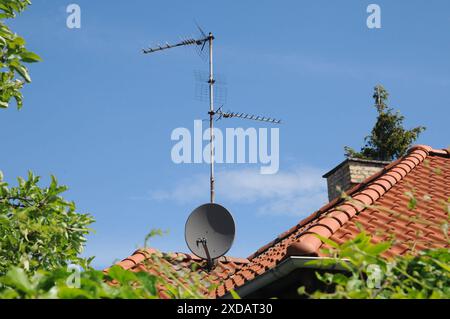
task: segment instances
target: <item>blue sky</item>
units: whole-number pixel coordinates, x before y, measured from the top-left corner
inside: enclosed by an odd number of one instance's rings
[[[191,210],[208,200],[208,168],[207,164],[175,165],[171,160],[171,131],[178,127],[193,128],[193,120],[206,118],[207,103],[195,99],[195,70],[207,70],[207,65],[188,47],[149,56],[142,55],[139,50],[153,43],[176,40],[196,33],[194,20],[216,35],[216,70],[227,79],[227,108],[278,117],[285,121],[280,130],[280,170],[277,175],[261,177],[258,173],[259,165],[222,165],[218,167],[217,200],[232,212],[237,224],[237,238],[229,255],[247,256],[326,202],[326,186],[320,176],[344,159],[343,146],[348,145],[358,148],[373,125],[376,114],[371,98],[374,85],[381,82],[391,93],[390,104],[406,115],[406,126],[426,125],[427,129],[418,142],[440,148],[449,146],[450,90],[450,3],[445,1],[234,1],[153,1],[135,0],[119,4],[104,0],[76,0],[82,10],[82,29],[72,31],[66,27],[66,6],[72,2],[59,0],[40,0],[10,25],[28,40],[28,48],[42,55],[44,62],[30,66],[33,83],[24,89],[25,105],[21,111],[11,109],[1,111],[2,156],[0,168],[11,183],[30,169],[47,181],[53,173],[60,182],[71,187],[66,197],[76,202],[79,212],[90,212],[97,220],[93,227],[97,232],[90,236],[85,254],[97,256],[94,266],[104,267],[131,254],[143,241],[146,234],[153,228],[168,230],[170,234],[152,241],[151,245],[164,251],[187,251],[184,241],[184,223]],[[366,7],[373,2],[382,8],[382,29],[370,31],[366,25]],[[231,120],[219,124],[221,128],[241,126],[248,127],[254,123]]]

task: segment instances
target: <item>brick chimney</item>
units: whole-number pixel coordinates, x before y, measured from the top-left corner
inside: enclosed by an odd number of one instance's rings
[[[348,158],[322,177],[327,179],[329,202],[341,195],[339,189],[344,192],[350,189],[354,186],[362,182],[367,178],[373,175],[381,170],[391,162],[371,160],[352,158]]]

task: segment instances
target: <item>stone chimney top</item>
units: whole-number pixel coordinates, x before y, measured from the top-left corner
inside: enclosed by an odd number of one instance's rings
[[[356,185],[362,182],[369,177],[377,173],[391,162],[353,158],[348,158],[329,172],[322,176],[327,179],[329,202],[341,195],[339,189],[344,192],[347,191]]]

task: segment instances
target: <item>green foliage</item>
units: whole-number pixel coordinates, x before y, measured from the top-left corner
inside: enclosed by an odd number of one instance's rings
[[[203,283],[192,281],[192,278],[200,278],[197,274],[181,275],[165,263],[162,257],[153,256],[151,260],[152,266],[157,268],[162,276],[153,275],[147,272],[133,272],[114,265],[106,272],[99,271],[89,268],[79,272],[75,272],[63,267],[56,268],[51,271],[39,270],[33,274],[29,274],[21,268],[14,267],[9,270],[6,275],[0,278],[0,299],[150,299],[163,298],[192,299],[205,298]],[[168,272],[171,279],[166,278]],[[189,285],[185,283],[190,280]]]
[[[420,126],[407,131],[403,126],[404,117],[398,112],[394,113],[393,109],[386,105],[389,95],[382,85],[375,86],[375,92],[373,96],[378,114],[377,121],[370,135],[365,138],[366,145],[358,152],[349,147],[345,147],[346,155],[348,157],[369,159],[390,161],[401,156],[405,155],[411,145],[425,129],[425,127]]]
[[[147,248],[149,240],[157,236],[162,236],[166,234],[168,232],[165,232],[160,229],[153,229],[145,236],[144,243],[144,248]]]
[[[175,299],[203,299],[208,298],[210,292],[216,288],[217,284],[213,283],[211,279],[206,275],[198,270],[199,264],[193,264],[191,269],[179,269],[178,267],[174,267],[173,264],[177,262],[177,257],[171,257],[170,254],[152,254],[144,263],[147,270],[159,274],[160,282],[160,286],[166,298]]]
[[[361,232],[353,239],[340,245],[329,239],[318,236],[329,248],[323,250],[323,253],[331,258],[318,260],[310,263],[326,269],[331,266],[335,269],[340,268],[340,272],[332,272],[328,271],[317,273],[317,278],[326,284],[326,288],[314,292],[308,295],[305,287],[299,288],[299,293],[314,298],[332,298],[336,299],[347,298],[369,299],[406,298],[410,299],[425,298],[450,298],[450,249],[434,249],[418,252],[415,247],[420,238],[410,244],[410,254],[389,259],[382,255],[397,242],[393,235],[391,240],[374,244],[371,236],[366,233],[360,224],[356,224]],[[413,222],[428,227],[440,228],[448,243],[450,243],[448,235],[450,212],[450,198],[446,201],[438,200],[442,205],[443,212],[447,214],[447,218],[431,222],[423,218],[419,212],[414,215],[405,215],[388,208],[377,206],[366,206],[369,208],[380,211],[384,211],[406,222]],[[428,203],[433,199],[428,193],[418,198],[415,189],[405,192],[408,199],[406,206],[410,212],[415,212],[420,201]],[[351,198],[343,193],[343,198],[351,202]],[[374,234],[380,234],[378,230]],[[430,168],[428,164],[424,165]]]
[[[28,0],[0,0],[0,90],[0,108],[8,108],[10,104],[11,99],[15,99],[18,109],[23,106],[23,97],[21,91],[25,83],[31,82],[31,78],[25,63],[32,63],[41,61],[41,58],[36,54],[27,50],[25,46],[25,40],[14,32],[5,24],[4,20],[14,18],[32,3]]]
[[[158,298],[157,284],[158,278],[147,273],[135,273],[125,270],[118,266],[114,266],[109,270],[108,274],[91,269],[78,273],[72,272],[64,268],[58,268],[51,271],[46,271],[40,270],[33,275],[28,275],[22,268],[12,268],[5,276],[0,278],[0,299],[109,299],[151,299]],[[79,275],[78,286],[73,284],[77,282],[73,279],[75,275]]]
[[[88,227],[94,220],[90,215],[76,212],[75,204],[62,198],[60,194],[66,191],[67,187],[58,185],[56,179],[52,177],[50,185],[44,188],[38,186],[40,178],[30,172],[27,180],[19,178],[17,187],[10,187],[4,180],[0,173],[0,275],[4,274],[12,266],[18,266],[32,273],[38,269],[50,270],[71,263],[85,264],[87,262],[77,256],[82,252],[86,240],[85,236],[91,231]]]
[[[147,255],[147,259],[142,262],[141,267],[145,267],[147,271],[136,272],[124,269],[118,265],[113,266],[106,271],[98,271],[91,268],[88,262],[83,261],[83,267],[74,267],[60,266],[47,269],[40,268],[33,272],[28,271],[21,267],[12,266],[0,279],[0,299],[150,299],[161,298],[184,299],[203,299],[208,297],[208,292],[217,287],[209,279],[197,272],[181,271],[172,266],[173,258],[158,251]],[[147,240],[162,233],[157,230],[153,230],[146,236]]]
[[[332,288],[332,292],[316,291],[308,296],[312,298],[341,299],[369,299],[406,298],[410,299],[433,298],[450,298],[450,253],[448,249],[439,249],[420,252],[416,255],[398,256],[393,259],[387,259],[380,255],[391,247],[392,242],[384,242],[376,244],[371,243],[371,237],[363,231],[353,239],[340,245],[329,240],[320,238],[333,247],[324,253],[330,254],[333,258],[311,262],[322,267],[339,265],[346,271],[334,273],[317,274],[318,278],[330,288]],[[305,287],[300,287],[299,292],[305,294]]]

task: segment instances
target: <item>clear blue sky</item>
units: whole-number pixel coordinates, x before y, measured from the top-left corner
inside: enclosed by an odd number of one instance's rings
[[[344,159],[343,146],[348,145],[358,148],[373,125],[376,114],[371,97],[374,85],[381,83],[391,92],[391,106],[399,109],[407,117],[406,126],[426,125],[428,129],[417,142],[440,148],[449,146],[450,90],[450,2],[445,1],[228,1],[134,1],[76,0],[82,10],[82,29],[70,31],[66,26],[66,6],[72,2],[57,0],[36,0],[31,8],[10,25],[27,39],[29,48],[43,56],[44,62],[31,66],[33,83],[25,89],[25,106],[20,112],[14,109],[0,111],[0,124],[2,139],[0,168],[11,183],[30,169],[48,182],[50,173],[56,175],[60,182],[71,187],[66,197],[76,202],[80,212],[89,212],[96,217],[95,234],[89,237],[85,255],[97,255],[95,266],[102,267],[131,254],[153,227],[170,231],[168,235],[150,243],[154,247],[167,251],[186,251],[183,232],[185,220],[192,209],[208,200],[207,165],[174,165],[170,157],[170,132],[177,127],[192,128],[194,119],[205,118],[207,105],[195,99],[194,70],[207,70],[207,65],[188,47],[150,56],[141,55],[140,49],[152,43],[178,40],[179,36],[196,34],[194,19],[216,35],[216,69],[227,78],[228,98],[226,108],[279,117],[285,122],[281,127],[280,173],[267,179],[257,175],[258,165],[223,165],[218,168],[218,201],[231,210],[237,222],[237,238],[230,255],[246,256],[321,206],[326,199],[326,188],[320,176]],[[382,29],[370,31],[366,26],[366,6],[374,2],[382,7]],[[219,123],[221,127],[253,124],[233,120]]]

